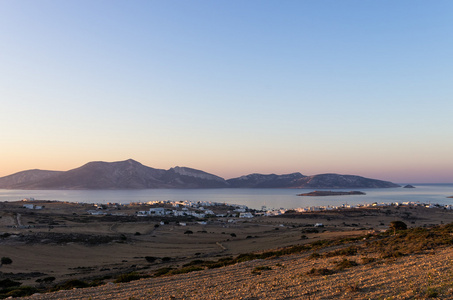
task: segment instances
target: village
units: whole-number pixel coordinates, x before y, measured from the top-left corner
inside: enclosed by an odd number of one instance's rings
[[[264,217],[281,216],[288,212],[307,213],[339,210],[346,209],[354,209],[375,208],[392,206],[395,207],[413,207],[440,208],[449,210],[453,210],[453,205],[449,204],[443,205],[439,204],[415,202],[411,201],[403,202],[398,202],[359,204],[344,204],[337,206],[314,206],[291,209],[280,208],[278,209],[268,209],[263,205],[260,210],[252,209],[244,205],[231,204],[207,201],[179,201],[161,200],[163,201],[135,202],[125,204],[121,203],[92,204],[76,202],[77,204],[86,205],[91,205],[92,209],[86,210],[89,215],[106,215],[121,216],[134,215],[140,217],[191,217],[197,219],[222,218],[231,218],[248,219],[256,217]],[[34,204],[35,198],[25,198],[22,201],[27,203],[22,206],[27,209],[42,210],[44,206]],[[141,208],[137,211],[133,209]]]

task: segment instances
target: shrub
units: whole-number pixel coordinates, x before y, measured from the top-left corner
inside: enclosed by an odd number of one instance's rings
[[[67,290],[77,288],[84,288],[89,287],[89,284],[86,282],[81,280],[76,279],[70,280],[56,287],[59,289],[62,289]]]
[[[308,272],[306,273],[309,275],[315,276],[326,275],[330,275],[334,273],[334,271],[326,268],[313,268]]]
[[[0,280],[0,288],[7,288],[16,286],[20,286],[22,283],[11,280],[7,278],[8,279]]]
[[[1,264],[3,265],[12,264],[12,259],[8,257],[2,257],[1,260]]]
[[[315,252],[311,254],[310,254],[308,258],[309,259],[317,259],[321,257],[322,257],[322,255],[316,252]]]
[[[36,288],[27,286],[23,286],[25,287],[21,287],[15,288],[11,290],[4,295],[7,297],[11,297],[15,298],[18,297],[22,297],[29,296],[34,294],[39,291]]]
[[[363,257],[362,260],[362,264],[367,264],[372,263],[376,261],[376,259],[371,257]]]
[[[272,268],[268,266],[258,266],[253,269],[259,271],[266,270],[272,270]]]
[[[428,287],[425,293],[425,296],[428,298],[437,298],[439,296],[439,292],[435,289],[430,287]]]
[[[394,233],[395,235],[396,231],[402,230],[406,230],[407,229],[407,225],[404,222],[400,221],[392,221],[391,223],[390,221],[389,229],[395,232]]]
[[[184,267],[179,269],[171,270],[169,273],[173,275],[176,274],[181,274],[188,273],[196,271],[204,270],[204,268],[199,266],[187,266],[189,267]]]
[[[48,277],[42,278],[40,278],[35,281],[38,283],[47,283],[45,284],[53,282],[56,278],[52,276]]]
[[[168,267],[164,267],[164,268],[157,269],[154,274],[155,278],[156,277],[162,276],[167,274],[175,268]]]
[[[206,262],[204,260],[198,259],[196,260],[194,260],[188,263],[183,265],[183,267],[185,267],[197,265],[202,265]]]
[[[150,256],[146,256],[145,258],[147,262],[151,263],[156,262],[154,261],[158,258]]]
[[[356,255],[358,250],[356,246],[351,246],[344,248],[326,253],[327,258],[328,257],[339,256],[351,256]]]
[[[119,275],[114,282],[117,283],[123,283],[132,281],[147,277],[148,276],[144,275],[134,272],[130,272],[132,273],[123,274]]]
[[[268,266],[258,266],[254,268],[251,273],[256,275],[260,275],[261,273],[261,271],[270,270],[272,270],[272,268]]]
[[[358,265],[358,263],[352,260],[343,259],[342,261],[337,263],[335,267],[336,269],[341,270],[348,268],[350,268]]]

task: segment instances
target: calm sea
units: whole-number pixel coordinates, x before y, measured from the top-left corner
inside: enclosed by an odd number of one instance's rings
[[[327,205],[338,206],[344,204],[364,204],[376,202],[380,203],[413,201],[425,203],[444,204],[453,204],[453,198],[446,198],[453,195],[453,184],[420,184],[414,189],[397,188],[381,189],[362,189],[367,195],[311,197],[301,197],[296,195],[312,191],[314,189],[157,189],[135,190],[4,190],[0,190],[0,201],[15,201],[30,197],[40,200],[55,200],[72,202],[105,203],[111,202],[116,203],[144,202],[165,200],[178,201],[184,200],[195,201],[208,201],[232,204],[241,204],[258,210],[263,206],[269,208],[283,208],[288,209],[302,207]],[[340,189],[345,192],[350,189]]]

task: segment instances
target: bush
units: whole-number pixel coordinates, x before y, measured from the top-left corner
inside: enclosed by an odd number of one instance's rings
[[[173,275],[178,274],[190,273],[191,272],[204,270],[204,268],[199,266],[187,266],[189,267],[184,267],[179,269],[171,270],[169,273]]]
[[[335,268],[339,270],[343,270],[344,269],[353,267],[358,265],[358,263],[352,260],[343,259],[342,261],[336,264]]]
[[[155,262],[157,258],[155,257],[150,256],[146,256],[145,258],[147,262],[151,263]]]
[[[114,282],[117,283],[123,283],[132,281],[147,277],[148,276],[144,275],[134,272],[130,272],[132,273],[123,274],[119,275]]]
[[[340,249],[326,253],[327,258],[328,257],[341,256],[351,256],[356,255],[358,250],[356,246],[350,246],[342,249]]]
[[[156,277],[162,276],[167,274],[175,268],[168,267],[164,267],[164,268],[157,269],[154,274],[155,278]]]
[[[81,280],[75,279],[71,280],[70,280],[61,285],[57,286],[58,289],[68,290],[76,288],[85,288],[91,286],[86,282]]]
[[[376,259],[372,257],[363,257],[362,260],[362,264],[367,264],[372,263],[376,261]]]
[[[40,278],[35,281],[38,283],[47,283],[45,284],[53,282],[56,278],[52,276],[48,277],[46,277],[42,279]]]
[[[315,276],[326,275],[330,275],[334,273],[334,271],[326,268],[313,268],[308,272],[306,273],[309,275]]]
[[[16,288],[15,288],[9,291],[4,295],[7,297],[14,297],[12,298],[18,297],[22,297],[29,296],[34,294],[39,291],[36,288],[27,286],[22,287]]]
[[[316,252],[315,252],[311,254],[310,254],[308,258],[309,259],[317,259],[322,257],[322,255]]]
[[[2,257],[1,260],[1,264],[3,265],[12,264],[12,259],[11,259],[8,257]]]
[[[257,275],[261,275],[261,271],[266,270],[272,270],[272,268],[268,266],[258,266],[254,268],[251,273]]]
[[[253,269],[259,271],[266,270],[272,270],[272,268],[268,266],[258,266]]]
[[[198,265],[202,265],[206,262],[204,260],[198,259],[196,260],[194,260],[188,263],[183,265],[183,267],[193,266]]]
[[[20,286],[22,283],[11,280],[7,278],[8,279],[0,280],[0,288],[7,288],[11,287]]]
[[[400,221],[392,221],[391,223],[390,221],[389,229],[395,232],[401,230],[405,230],[407,229],[407,225],[404,222]]]

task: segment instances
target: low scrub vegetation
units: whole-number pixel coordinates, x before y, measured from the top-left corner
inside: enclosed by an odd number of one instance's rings
[[[260,275],[262,270],[263,271],[272,270],[272,268],[268,266],[258,266],[254,268],[251,273],[255,275]]]
[[[137,273],[138,272],[130,272],[132,273],[123,274],[118,276],[114,282],[117,283],[121,283],[128,282],[141,279],[141,278],[145,278],[149,277],[149,276]]]
[[[317,259],[325,257],[364,255],[363,264],[371,263],[378,261],[373,257],[367,257],[370,253],[378,256],[382,259],[395,259],[399,257],[415,253],[420,253],[426,251],[453,244],[453,224],[438,226],[431,228],[421,228],[405,229],[403,222],[392,222],[389,227],[388,231],[380,234],[359,236],[328,240],[319,240],[309,244],[292,246],[284,248],[256,253],[246,253],[233,257],[222,258],[216,261],[198,259],[186,264],[181,269],[170,269],[164,268],[155,273],[154,276],[170,275],[221,267],[252,260],[261,259],[270,259],[282,256],[310,251],[316,251],[309,255],[308,259]],[[334,270],[314,269],[310,271],[310,275],[326,275],[333,274],[334,272],[359,265],[356,261],[344,259],[334,267]],[[323,253],[319,253],[330,247],[336,247],[337,249]],[[259,269],[254,272],[258,273]]]
[[[305,275],[316,276],[325,276],[341,272],[346,269],[355,267],[361,264],[381,263],[389,259],[393,260],[403,256],[418,253],[428,253],[440,248],[453,245],[453,223],[429,228],[404,228],[403,224],[397,223],[391,223],[388,231],[377,234],[371,234],[353,237],[328,240],[319,240],[308,244],[291,246],[283,248],[260,252],[246,253],[235,256],[224,257],[214,260],[195,259],[178,268],[169,266],[161,268],[147,274],[143,274],[135,272],[119,275],[114,282],[118,283],[131,281],[149,277],[167,276],[223,267],[251,260],[268,260],[291,254],[306,253],[308,259],[315,259],[339,257],[330,268],[313,268]],[[0,298],[26,296],[38,292],[54,291],[64,289],[83,288],[103,284],[103,280],[88,282],[77,280],[73,280],[56,285],[52,288],[45,287],[53,282],[55,278],[50,277],[36,280],[41,284],[39,288],[22,287],[20,282],[13,281],[8,279],[0,281]],[[146,256],[145,260],[149,263],[153,263],[158,260],[164,262],[177,261],[167,257],[161,258]],[[267,266],[259,266],[252,269],[251,274],[258,275],[273,268]],[[428,298],[434,298],[440,291],[432,289],[419,293]],[[4,265],[9,261],[2,258]]]

